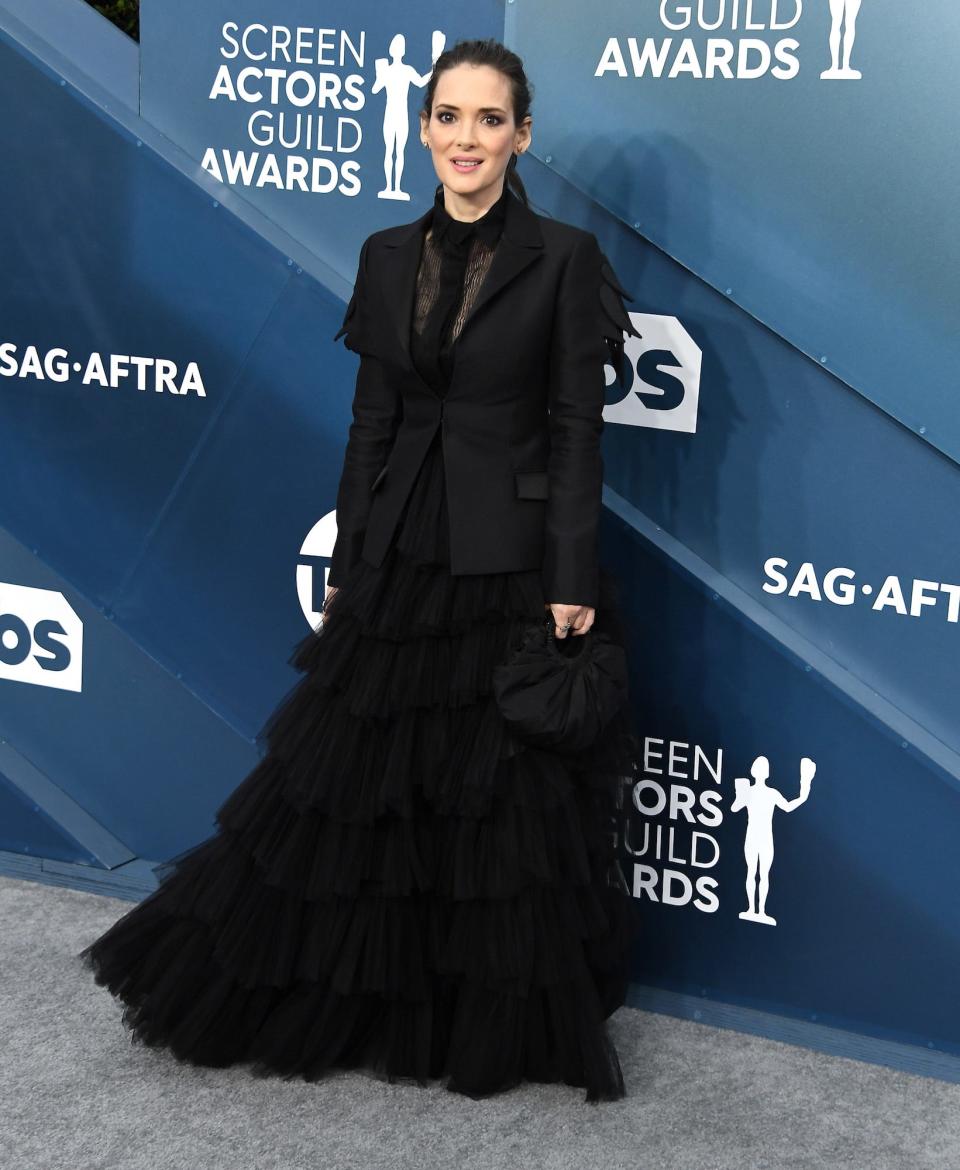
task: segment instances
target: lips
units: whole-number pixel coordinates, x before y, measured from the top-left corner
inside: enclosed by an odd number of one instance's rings
[[[474,170],[481,164],[482,160],[476,159],[465,158],[455,158],[451,160],[452,164],[458,169],[463,170]]]

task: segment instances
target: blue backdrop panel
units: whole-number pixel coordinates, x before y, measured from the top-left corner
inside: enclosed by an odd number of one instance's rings
[[[109,619],[70,579],[68,558],[61,574],[4,531],[0,530],[0,573],[2,579],[64,597],[83,624],[82,646],[75,637],[61,639],[69,654],[81,659],[82,689],[78,694],[47,685],[26,685],[13,677],[0,680],[0,771],[20,790],[20,800],[9,800],[7,790],[0,788],[0,822],[9,826],[6,839],[0,839],[0,849],[12,849],[22,840],[29,855],[111,867],[123,864],[132,855],[154,860],[170,857],[210,831],[213,810],[257,759],[256,747],[196,692],[203,683],[203,661],[187,661],[183,673],[155,658],[120,622]],[[53,853],[44,852],[51,818],[62,828],[62,847]],[[276,652],[263,665],[280,669]],[[189,606],[189,591],[178,602]]]
[[[621,825],[625,842],[624,879],[636,894],[642,929],[634,959],[638,982],[960,1055],[960,1021],[946,975],[960,964],[960,912],[952,892],[959,791],[956,781],[937,775],[861,712],[844,703],[816,676],[745,624],[740,616],[638,542],[630,543],[622,567],[629,580],[644,584],[633,604],[633,686],[646,738],[644,766]],[[791,811],[774,811],[767,911],[776,925],[740,919],[747,907],[746,811],[733,811],[737,777],[747,777],[757,755],[769,757],[769,786],[791,799],[799,795],[799,760],[810,755],[817,765],[808,798]],[[611,520],[604,538],[624,549],[622,526]]]
[[[960,458],[960,418],[955,403],[955,310],[960,301],[960,209],[954,194],[960,180],[953,59],[960,40],[960,9],[948,0],[935,0],[916,9],[865,1],[856,20],[850,66],[863,74],[858,80],[820,78],[830,64],[830,7],[826,1],[737,4],[716,0],[608,0],[599,8],[570,0],[518,0],[506,6],[509,38],[538,84],[534,150],[589,198],[604,206],[809,355],[955,459]],[[731,52],[730,76],[706,70],[710,45]],[[638,64],[650,50],[663,68]],[[787,28],[770,30],[772,11]]]
[[[0,850],[48,859],[95,864],[97,859],[92,852],[78,847],[78,843],[38,806],[30,801],[19,786],[9,780],[0,771]]]
[[[242,370],[204,440],[183,472],[117,605],[117,617],[146,644],[203,676],[204,698],[247,733],[255,732],[275,700],[277,685],[294,677],[284,663],[295,639],[308,632],[298,601],[296,570],[306,532],[334,505],[349,414],[349,387],[357,358],[330,345],[344,308],[304,276],[293,275],[257,336],[249,339]],[[315,610],[322,603],[331,539],[316,567]]]
[[[188,0],[146,0],[141,5],[141,115],[211,171],[225,176],[233,166],[232,187],[332,266],[353,279],[359,247],[372,225],[414,219],[419,202],[436,181],[428,152],[420,146],[417,114],[432,66],[432,48],[439,39],[449,46],[462,37],[503,36],[503,4],[493,0],[459,6],[435,0],[405,6],[399,26],[381,3],[371,0],[322,9],[310,0],[287,0],[267,16],[259,0],[235,0],[199,8]],[[405,136],[402,186],[413,202],[380,199],[391,126]],[[378,71],[393,62],[392,82],[377,90]],[[295,179],[287,166],[303,162],[307,173]],[[388,116],[388,102],[399,111],[393,121]]]
[[[294,677],[287,652],[308,627],[298,588],[304,569],[319,582],[305,596],[321,596],[330,543],[304,560],[303,538],[333,508],[357,358],[330,341],[344,314],[342,289],[332,293],[158,154],[5,39],[0,41],[0,104],[25,116],[4,119],[2,148],[12,163],[1,193],[5,269],[0,301],[7,360],[0,398],[0,491],[3,537],[0,580],[61,591],[86,628],[83,688],[79,696],[6,680],[1,729],[21,755],[137,854],[165,858],[209,831],[211,810],[257,759],[252,737]],[[174,362],[180,380],[195,362],[206,392],[176,395],[137,388],[135,369],[114,387],[81,384],[89,355],[137,355]],[[89,824],[68,814],[64,828],[79,863],[91,856]],[[30,362],[32,346],[43,370],[67,363],[67,381],[41,376]],[[46,820],[38,815],[35,846],[47,839]],[[13,802],[3,815],[20,824],[21,807]],[[98,837],[101,863],[112,852]]]
[[[6,275],[3,316],[6,337],[18,342],[17,365],[32,344],[43,356],[58,346],[85,369],[91,354],[137,355],[174,361],[182,378],[190,361],[200,367],[206,395],[156,393],[152,370],[145,389],[138,389],[135,368],[116,388],[81,384],[81,372],[71,369],[68,382],[26,377],[7,382],[2,400],[0,480],[5,500],[5,522],[14,532],[25,533],[51,564],[69,555],[74,582],[88,594],[112,601],[184,466],[229,396],[250,341],[260,329],[290,272],[279,259],[266,263],[264,243],[218,212],[204,195],[150,151],[144,151],[9,48],[0,43],[0,100],[8,110],[22,104],[24,117],[8,119],[3,134],[8,157],[19,159],[4,185]],[[45,469],[32,492],[17,492],[40,464]],[[259,257],[265,264],[256,281],[248,278]]]
[[[955,696],[960,688],[960,656],[958,652],[960,577],[954,519],[960,507],[960,480],[954,463],[810,361],[778,335],[754,323],[740,308],[619,224],[599,233],[623,280],[637,298],[629,307],[643,338],[626,342],[634,373],[626,391],[609,386],[605,446],[606,482],[744,591],[926,727],[956,752],[960,748]],[[699,393],[693,436],[680,429],[691,391],[684,381],[690,361],[679,347],[687,335],[701,355],[700,379],[687,379]],[[769,591],[777,579],[764,568],[769,558],[781,559],[790,585],[808,564],[809,589],[795,596]],[[843,578],[831,590],[828,574],[839,568],[849,572],[853,595],[842,595]],[[885,582],[892,591],[885,606],[874,608]]]

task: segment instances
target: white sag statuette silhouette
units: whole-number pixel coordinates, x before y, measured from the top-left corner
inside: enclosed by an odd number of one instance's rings
[[[856,21],[861,5],[861,0],[829,0],[831,19],[831,27],[829,41],[832,65],[820,73],[821,79],[861,79],[862,73],[849,65],[856,34]]]
[[[378,198],[410,201],[410,194],[400,188],[404,164],[404,154],[409,132],[408,96],[411,84],[422,89],[429,82],[433,67],[445,44],[445,34],[438,29],[432,32],[431,69],[422,75],[412,66],[403,61],[405,50],[405,36],[400,33],[394,34],[389,47],[390,58],[376,58],[375,63],[375,80],[371,93],[386,92],[383,126],[384,152],[384,188],[378,192]]]
[[[761,754],[753,761],[750,771],[757,783],[751,785],[748,777],[737,777],[734,781],[736,796],[730,807],[732,813],[744,807],[747,811],[747,826],[744,843],[744,855],[747,868],[746,887],[748,910],[738,913],[741,919],[760,923],[776,925],[776,919],[766,913],[765,905],[769,887],[769,875],[774,854],[773,835],[773,812],[778,808],[788,813],[807,800],[816,766],[811,758],[803,757],[800,762],[800,793],[794,800],[787,800],[778,790],[767,787],[766,781],[769,776],[769,760]],[[759,875],[758,910],[753,910],[755,884]]]

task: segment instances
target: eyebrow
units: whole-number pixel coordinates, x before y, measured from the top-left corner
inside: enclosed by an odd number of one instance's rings
[[[483,113],[493,112],[502,113],[506,112],[502,107],[481,107],[478,112]],[[459,107],[456,106],[449,103],[439,103],[437,108],[444,108],[459,112]]]

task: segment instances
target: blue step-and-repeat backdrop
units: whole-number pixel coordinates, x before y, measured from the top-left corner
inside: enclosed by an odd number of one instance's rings
[[[436,54],[462,37],[498,36],[521,55],[534,88],[532,147],[519,166],[535,209],[594,231],[632,297],[628,388],[611,385],[605,414],[603,558],[621,579],[643,756],[618,822],[621,873],[641,925],[632,1002],[766,1031],[960,1079],[960,1017],[951,988],[960,957],[956,834],[960,836],[960,568],[956,319],[960,296],[954,73],[960,9],[941,0],[916,13],[872,0],[634,0],[384,4],[143,0],[139,47],[79,0],[0,0],[0,144],[5,162],[0,218],[0,869],[41,880],[138,898],[156,879],[152,867],[209,834],[215,809],[257,759],[256,731],[295,678],[286,655],[318,617],[337,525],[334,504],[358,360],[335,341],[363,239],[376,228],[412,220],[432,201],[436,175],[418,137],[418,111]]]

